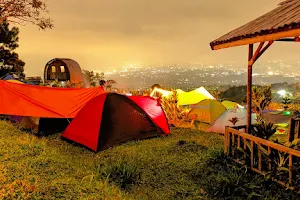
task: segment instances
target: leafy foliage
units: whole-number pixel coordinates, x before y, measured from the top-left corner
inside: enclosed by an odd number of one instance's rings
[[[8,19],[11,23],[12,22],[20,24],[23,24],[27,22],[37,25],[39,28],[43,29],[52,28],[53,26],[52,20],[50,18],[46,18],[41,14],[44,13],[48,13],[47,7],[45,1],[46,0],[4,0],[0,1],[0,23],[4,20]]]
[[[69,82],[71,81],[66,81],[64,86],[63,84],[62,86],[62,83],[60,81],[56,80],[53,81],[48,83],[42,83],[38,84],[41,86],[56,87],[74,88],[76,88],[80,85],[82,85],[82,82],[74,83]]]
[[[253,125],[253,127],[252,134],[257,137],[259,137],[267,140],[276,132],[277,128],[278,127],[273,124],[275,123],[270,122],[268,123],[264,121],[261,121],[260,123]]]
[[[156,88],[160,88],[162,87],[158,84],[155,84],[151,86],[151,90],[154,90]]]
[[[179,126],[181,123],[182,122],[187,119],[187,110],[185,109],[181,106],[177,105],[178,97],[177,92],[175,91],[171,91],[173,92],[170,96],[166,97],[162,97],[160,96],[158,101],[161,101],[161,105],[163,109],[170,124],[172,124],[175,126]]]
[[[104,73],[95,73],[94,71],[84,70],[83,69],[83,74],[84,74],[91,85],[95,87],[97,85],[101,82],[100,81],[104,80]]]
[[[293,198],[293,192],[289,191],[281,191],[281,186],[278,184],[273,182],[269,179],[266,179],[262,176],[256,173],[246,169],[245,167],[239,166],[222,154],[218,154],[214,158],[208,159],[206,163],[202,165],[194,172],[193,177],[196,182],[200,184],[211,197],[213,197],[209,199],[244,199],[286,199]]]
[[[223,93],[219,90],[217,89],[213,90],[211,90],[209,91],[215,99],[219,99],[221,94]]]
[[[262,112],[270,105],[272,98],[272,94],[271,87],[260,87],[254,86],[252,89],[252,95],[253,93],[252,100],[252,107],[253,111],[257,114],[258,118],[258,122],[261,122],[263,119]]]
[[[221,92],[219,96],[222,100],[228,100],[239,103],[243,103],[245,100],[247,88],[247,86],[235,86],[230,88],[225,91]]]
[[[25,63],[21,60],[19,58],[18,54],[13,51],[19,46],[18,44],[19,36],[18,38],[19,30],[17,27],[9,28],[9,23],[5,20],[4,19],[0,25],[0,62],[4,64],[0,65],[0,77],[5,75],[8,73],[14,73],[23,78],[25,77],[24,72],[23,74],[24,70]]]
[[[103,73],[95,73],[94,71],[84,70],[83,69],[83,73],[86,77],[91,85],[95,87],[95,86],[99,85],[105,88],[107,89],[105,90],[111,91],[116,83],[116,81],[114,80],[105,80],[105,74]]]
[[[288,105],[292,103],[291,95],[289,94],[287,94],[283,96],[281,104],[282,103],[284,106],[285,111],[288,107]]]

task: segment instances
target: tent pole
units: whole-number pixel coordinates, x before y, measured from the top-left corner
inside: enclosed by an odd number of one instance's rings
[[[251,120],[252,96],[252,65],[253,65],[251,61],[253,56],[253,44],[249,44],[248,62],[248,73],[247,90],[247,132],[250,133],[251,133]]]

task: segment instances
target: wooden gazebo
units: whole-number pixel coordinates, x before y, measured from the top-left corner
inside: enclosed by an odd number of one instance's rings
[[[278,7],[258,18],[236,29],[217,39],[210,43],[212,50],[217,50],[232,47],[245,45],[249,45],[248,62],[248,72],[247,95],[247,129],[249,133],[251,125],[252,89],[252,66],[263,53],[276,41],[296,42],[300,42],[300,0],[287,0],[280,3]],[[254,44],[257,43],[259,44],[254,53]]]

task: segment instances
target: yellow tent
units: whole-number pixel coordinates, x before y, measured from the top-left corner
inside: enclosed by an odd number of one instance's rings
[[[235,102],[225,100],[225,101],[220,102],[226,107],[226,109],[243,108],[242,107],[242,106]]]
[[[176,90],[177,94],[184,93],[186,92],[180,89],[178,89]]]
[[[194,106],[193,107],[189,113],[188,116],[191,120],[192,119],[202,122],[212,124],[220,115],[226,111],[226,109],[221,103],[216,100],[211,99],[207,99],[200,102]]]
[[[189,92],[185,92],[181,90],[177,90],[178,96],[178,105],[191,105],[196,104],[203,100],[208,99],[216,99],[203,87],[201,87]]]

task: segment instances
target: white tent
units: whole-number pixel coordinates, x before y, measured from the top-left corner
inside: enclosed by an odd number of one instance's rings
[[[238,109],[234,109],[226,110],[210,127],[207,131],[208,132],[225,133],[225,127],[227,126],[242,126],[247,124],[247,110],[243,108],[236,108]],[[252,114],[252,124],[255,124],[257,119],[256,114]],[[228,120],[230,120],[236,117],[238,120],[235,125],[231,122]]]
[[[199,88],[195,89],[195,91],[199,92],[199,93],[204,95],[209,99],[216,99],[202,86]]]

